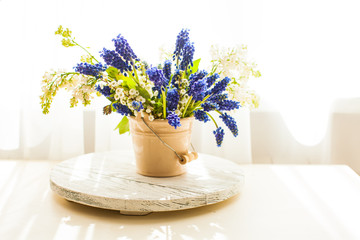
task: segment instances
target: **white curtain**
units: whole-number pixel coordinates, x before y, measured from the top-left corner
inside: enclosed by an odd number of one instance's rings
[[[82,1],[0,0],[0,70],[0,158],[39,159],[63,159],[89,152],[132,148],[129,135],[120,136],[113,130],[120,119],[118,115],[102,116],[103,99],[99,99],[89,108],[69,108],[69,96],[65,93],[60,93],[54,102],[49,115],[43,116],[39,105],[40,83],[43,72],[52,68],[63,68],[70,70],[80,59],[81,51],[63,48],[54,32],[60,24],[71,29],[79,43],[91,47],[91,51],[95,54],[104,47],[112,47],[111,39],[121,32],[140,58],[154,64],[159,63],[159,47],[173,49],[177,33],[183,28],[190,28],[191,40],[195,42],[196,56],[202,58],[202,68],[206,68],[211,44],[229,45],[238,44],[248,44],[249,54],[258,64],[263,76],[252,84],[262,98],[261,108],[250,114],[247,110],[242,110],[236,117],[239,123],[239,138],[234,138],[227,131],[223,148],[216,148],[212,134],[213,128],[210,123],[203,125],[195,124],[193,140],[196,150],[221,156],[239,162],[300,162],[329,163],[341,158],[359,162],[360,153],[356,152],[350,157],[344,145],[339,143],[335,146],[343,149],[334,152],[334,144],[343,134],[340,125],[333,124],[338,112],[343,112],[344,104],[337,105],[339,99],[347,98],[345,108],[359,97],[360,37],[358,33],[360,19],[358,2],[349,0],[339,1],[287,1],[283,0],[269,1],[256,0],[200,1]],[[346,109],[346,114],[356,116],[359,112],[358,104]],[[357,121],[347,124],[348,131],[359,128]],[[350,135],[351,146],[355,146],[359,139]],[[325,142],[333,144],[319,144]]]

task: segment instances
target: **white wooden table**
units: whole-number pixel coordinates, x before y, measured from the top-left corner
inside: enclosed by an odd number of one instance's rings
[[[52,192],[49,185],[49,175],[51,168],[57,162],[18,160],[0,160],[0,240],[25,239],[143,239],[277,239],[343,239],[360,239],[360,177],[347,166],[339,165],[241,165],[245,175],[245,183],[241,194],[217,204],[193,209],[171,212],[154,213],[144,216],[124,216],[115,211],[94,208],[66,201]]]

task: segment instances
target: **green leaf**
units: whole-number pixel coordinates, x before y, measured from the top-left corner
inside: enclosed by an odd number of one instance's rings
[[[198,71],[199,64],[201,60],[201,58],[198,59],[194,61],[193,60],[193,65],[190,69],[191,73],[194,73]]]
[[[126,86],[130,88],[131,90],[131,88],[136,89],[136,85],[137,85],[135,81],[129,77],[121,76],[120,79],[123,80],[123,86]]]
[[[140,87],[138,89],[140,95],[143,97],[147,100],[151,99],[150,98],[150,95],[144,88]]]
[[[123,134],[129,131],[129,121],[127,117],[125,115],[120,122],[114,130],[119,129],[119,134]]]
[[[116,77],[118,74],[119,70],[116,68],[111,66],[107,68],[106,71],[111,78],[116,79]]]

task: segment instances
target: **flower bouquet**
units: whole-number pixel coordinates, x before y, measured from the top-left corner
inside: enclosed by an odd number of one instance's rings
[[[90,104],[94,94],[101,95],[107,98],[110,103],[103,108],[103,113],[107,115],[116,112],[123,116],[116,129],[122,134],[132,129],[133,141],[138,141],[133,137],[150,134],[152,138],[140,143],[140,147],[135,152],[149,159],[149,153],[144,153],[144,146],[147,145],[159,152],[159,147],[152,145],[156,138],[162,142],[165,149],[180,159],[180,163],[186,159],[196,158],[196,154],[188,155],[192,122],[188,123],[188,119],[195,119],[205,123],[211,120],[215,125],[214,133],[217,146],[221,146],[225,132],[223,128],[219,126],[212,114],[219,114],[220,119],[236,138],[238,131],[236,121],[228,112],[238,109],[243,105],[257,107],[258,96],[246,88],[246,82],[250,75],[259,77],[260,73],[255,69],[255,65],[242,60],[239,53],[234,49],[225,54],[214,47],[212,51],[215,58],[210,72],[199,69],[200,59],[193,60],[195,48],[189,37],[189,30],[185,29],[181,30],[177,37],[172,58],[165,60],[163,64],[154,66],[140,60],[124,37],[120,35],[113,39],[114,49],[110,50],[105,48],[100,52],[101,62],[85,48],[78,44],[72,36],[72,32],[60,26],[55,34],[62,36],[62,45],[66,47],[78,46],[86,51],[86,55],[81,58],[81,63],[77,64],[72,72],[58,71],[46,72],[43,78],[41,105],[44,114],[48,113],[53,98],[60,87],[72,92],[69,106],[74,107],[81,101],[85,106]],[[188,133],[186,137],[179,140],[185,145],[182,149],[178,149],[179,141],[171,144],[172,140],[165,137],[183,131]],[[231,75],[238,66],[242,67],[241,73],[236,76],[228,77],[223,74]],[[162,122],[161,128],[155,129],[155,122]],[[184,170],[180,169],[174,175],[181,174]],[[239,51],[246,51],[246,47],[241,47]],[[152,175],[152,173],[141,173],[145,175]],[[162,130],[166,131],[161,138]],[[164,157],[166,162],[169,157]],[[142,129],[143,133],[137,131]]]

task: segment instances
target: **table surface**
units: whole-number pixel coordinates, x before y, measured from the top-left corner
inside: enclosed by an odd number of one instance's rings
[[[348,167],[343,165],[241,165],[245,175],[245,184],[240,194],[223,202],[208,206],[193,209],[171,212],[153,213],[146,216],[124,216],[115,211],[94,208],[66,201],[51,191],[49,184],[49,175],[51,168],[58,162],[19,160],[0,160],[0,235],[2,240],[13,239],[131,239],[283,239],[360,239],[360,177]]]

